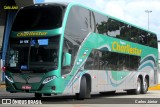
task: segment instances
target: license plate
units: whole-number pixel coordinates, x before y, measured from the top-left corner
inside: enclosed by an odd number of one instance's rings
[[[32,87],[28,85],[24,85],[23,84],[22,89],[26,90],[30,90],[31,88]]]

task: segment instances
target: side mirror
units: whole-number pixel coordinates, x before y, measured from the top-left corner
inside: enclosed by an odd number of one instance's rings
[[[70,66],[71,64],[71,54],[67,53],[65,53],[63,57],[64,58],[63,61],[63,66]]]

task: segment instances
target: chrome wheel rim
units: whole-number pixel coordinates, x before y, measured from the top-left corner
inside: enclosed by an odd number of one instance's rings
[[[144,85],[144,89],[147,90],[147,86],[148,87],[146,79],[145,78]]]
[[[139,79],[137,85],[137,91],[140,92],[141,88],[141,84]]]

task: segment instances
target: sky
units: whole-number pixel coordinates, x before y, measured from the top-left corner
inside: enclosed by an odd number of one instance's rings
[[[137,26],[141,27],[145,29],[148,29],[148,13],[144,11],[148,10],[152,12],[149,13],[149,30],[157,34],[158,40],[160,40],[160,0],[43,0],[46,2],[75,2],[80,3],[89,7],[97,10],[112,16],[117,18],[128,22]]]

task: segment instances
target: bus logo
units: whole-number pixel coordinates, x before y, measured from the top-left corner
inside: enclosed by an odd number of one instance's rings
[[[135,55],[141,55],[142,54],[142,50],[136,47],[133,47],[129,44],[127,44],[123,42],[124,43],[120,42],[120,43],[116,41],[112,43],[112,50],[118,52],[122,52]]]

